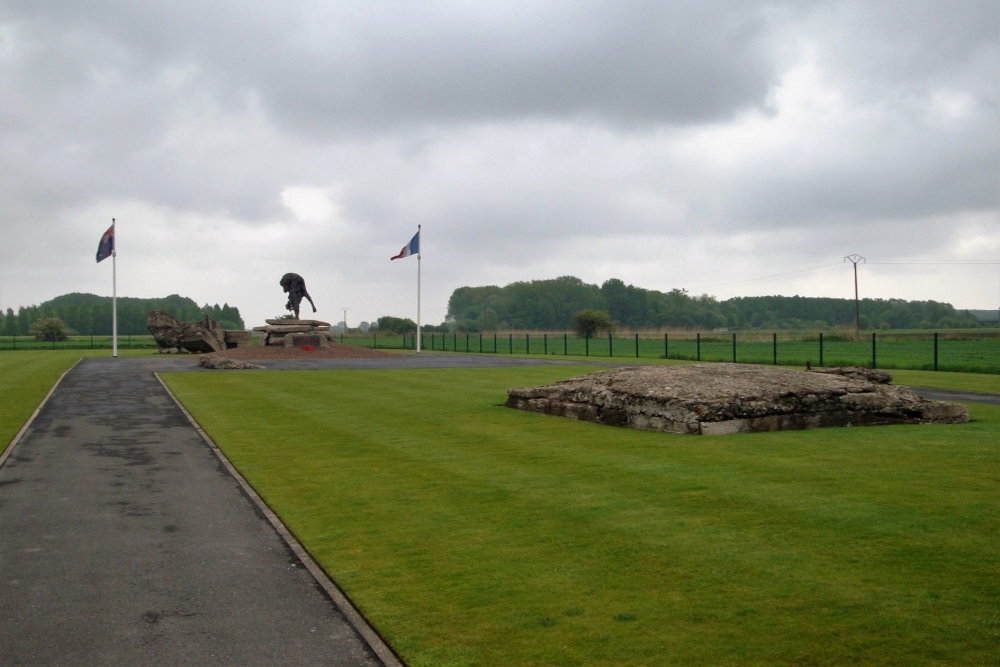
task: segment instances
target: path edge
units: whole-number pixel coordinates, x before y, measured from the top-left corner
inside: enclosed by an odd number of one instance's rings
[[[71,371],[84,359],[81,357],[69,368],[62,373],[52,386],[48,392],[4,450],[0,455],[0,467],[2,467],[11,453],[20,441],[47,403],[54,392],[67,374]]]
[[[263,514],[282,539],[296,555],[317,582],[337,606],[357,633],[386,667],[408,667],[361,613],[342,590],[315,561],[304,547],[234,466],[213,440],[177,398],[162,379],[157,371],[153,374],[174,403],[255,505]]]

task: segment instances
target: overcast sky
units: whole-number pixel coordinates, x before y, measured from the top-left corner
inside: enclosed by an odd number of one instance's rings
[[[858,253],[861,297],[945,300],[962,309],[1000,307],[1000,5],[995,0],[721,1],[432,1],[1,0],[0,5],[0,308],[32,305],[71,291],[112,294],[112,261],[94,263],[98,240],[116,217],[118,295],[143,298],[180,294],[204,302],[237,305],[250,327],[285,312],[279,278],[287,271],[303,274],[323,320],[357,322],[387,315],[416,318],[417,258],[389,261],[422,225],[422,320],[440,324],[454,288],[573,276],[598,285],[612,276],[644,288],[729,297],[774,294],[854,298],[851,265],[843,257]]]

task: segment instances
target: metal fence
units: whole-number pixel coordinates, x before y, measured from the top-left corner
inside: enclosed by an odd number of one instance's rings
[[[423,333],[421,348],[430,351],[516,355],[544,355],[628,359],[669,359],[699,361],[719,361],[796,366],[862,366],[882,368],[1000,373],[1000,330],[977,332],[926,332],[912,333],[874,332],[857,337],[819,333],[696,333],[666,333],[661,336],[646,335],[583,337],[568,333]],[[374,333],[367,337],[346,337],[342,342],[384,349],[415,349],[414,334],[388,337]]]
[[[796,366],[864,366],[876,368],[956,371],[1000,374],[1000,329],[977,331],[907,332],[872,332],[856,338],[839,334],[778,332],[637,334],[582,337],[569,333],[423,333],[421,348],[430,351],[515,355],[538,355],[622,359],[667,359],[701,361],[719,361]],[[0,336],[0,350],[45,349],[111,349],[112,336],[72,336],[67,341],[53,342],[36,341],[32,336]],[[415,335],[371,334],[340,336],[342,343],[382,349],[415,350]],[[119,347],[125,349],[157,349],[153,336],[123,335],[118,338]]]
[[[88,335],[86,336],[69,336],[67,340],[61,341],[39,341],[33,336],[0,336],[0,350],[74,349],[111,349],[113,346],[112,335]],[[118,347],[125,349],[154,349],[158,347],[152,335],[134,335],[126,334],[118,336]]]

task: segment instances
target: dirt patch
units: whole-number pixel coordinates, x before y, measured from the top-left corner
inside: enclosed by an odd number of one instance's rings
[[[357,346],[330,342],[330,346],[325,348],[317,347],[311,351],[293,347],[289,348],[281,346],[247,346],[224,350],[204,356],[220,356],[232,359],[251,360],[286,359],[334,359],[357,358],[386,358],[398,355],[391,352]]]

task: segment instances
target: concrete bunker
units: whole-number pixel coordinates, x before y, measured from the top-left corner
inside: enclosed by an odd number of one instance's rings
[[[718,363],[689,365],[628,367],[596,372],[540,387],[508,389],[507,407],[610,425],[665,432],[707,435],[852,426],[967,422],[969,418],[965,406],[921,398],[905,387],[891,386],[889,374],[863,369],[831,369],[809,372],[749,364]]]

